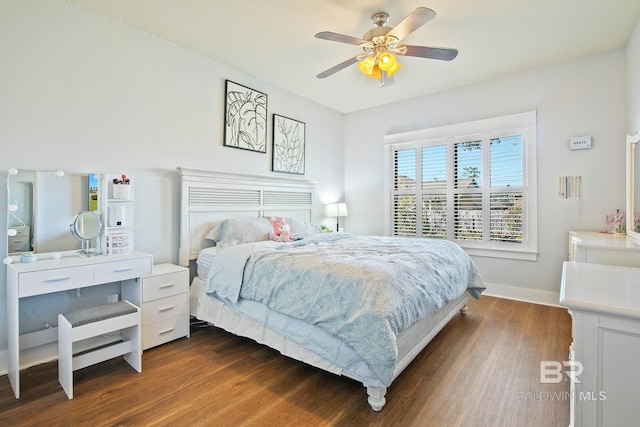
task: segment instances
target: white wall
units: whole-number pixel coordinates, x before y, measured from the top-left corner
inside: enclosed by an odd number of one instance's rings
[[[300,178],[318,181],[317,199],[342,198],[344,175],[342,148],[345,118],[342,114],[270,85],[244,73],[59,0],[3,0],[0,4],[0,168],[3,180],[8,169],[60,169],[70,172],[94,172],[125,173],[136,178],[136,249],[152,253],[156,262],[177,262],[179,237],[179,180],[175,168],[179,166],[271,175],[271,146],[266,155],[222,146],[225,78],[268,94],[268,140],[271,144],[271,114],[275,113],[306,122],[306,174]],[[0,263],[0,324],[6,325],[6,267]],[[6,332],[3,326],[0,330],[0,373],[5,371]],[[0,223],[6,223],[6,188],[0,191]],[[322,209],[319,205],[314,220],[322,221]],[[0,248],[6,248],[6,234],[1,234]]]
[[[347,114],[345,136],[345,190],[350,212],[345,224],[349,231],[362,234],[380,234],[384,232],[383,179],[383,138],[385,134],[462,122],[528,111],[537,110],[538,162],[538,238],[539,256],[536,262],[476,257],[476,262],[485,281],[495,289],[510,286],[523,289],[526,298],[557,302],[562,261],[566,259],[568,247],[568,231],[572,229],[604,229],[606,212],[625,207],[625,181],[626,77],[625,50],[621,49],[602,54],[565,62],[504,77],[488,82]],[[557,197],[557,179],[563,175],[579,175],[583,177],[584,191],[582,201]],[[590,134],[593,138],[593,149],[573,152],[568,149],[569,137]],[[399,74],[396,84],[401,84],[403,78]],[[381,90],[394,90],[392,86]]]

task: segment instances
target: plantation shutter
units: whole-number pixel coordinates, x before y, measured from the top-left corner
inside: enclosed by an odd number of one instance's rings
[[[458,240],[482,240],[484,224],[483,203],[483,140],[471,140],[454,143],[454,168],[455,172],[454,179],[454,238]]]
[[[417,162],[417,152],[416,148],[398,150],[394,152],[394,183],[393,208],[393,235],[400,236],[416,236],[417,230],[416,207],[416,184]]]
[[[490,203],[490,241],[522,243],[523,239],[523,227],[524,223],[523,210],[525,197],[523,185],[523,147],[521,134],[490,139],[490,184],[491,188]]]
[[[421,148],[421,160],[422,208],[421,237],[430,237],[447,238],[447,191],[448,185],[447,178],[447,144],[427,146]]]

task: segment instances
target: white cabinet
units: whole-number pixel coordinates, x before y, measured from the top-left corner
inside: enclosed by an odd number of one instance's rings
[[[569,231],[569,253],[568,260],[573,261],[586,263],[625,266],[640,267],[640,243],[632,238],[625,235],[618,235],[603,233],[595,231]]]
[[[134,178],[122,175],[105,174],[102,184],[102,191],[100,207],[103,217],[103,225],[105,230],[102,249],[105,254],[124,254],[131,253],[134,249],[134,230],[135,226],[134,213]]]
[[[638,397],[640,393],[640,370],[636,368],[640,355],[640,268],[565,262],[563,268],[560,304],[569,308],[572,318],[572,331],[573,341],[570,351],[572,365],[570,369],[577,375],[577,381],[571,381],[571,426],[589,427],[594,426],[617,426],[630,425],[637,415]]]
[[[147,349],[190,334],[189,327],[189,301],[188,297],[189,283],[189,269],[171,264],[158,264],[153,266],[153,272],[148,276],[142,278],[142,333],[143,337],[142,342],[143,349]]]

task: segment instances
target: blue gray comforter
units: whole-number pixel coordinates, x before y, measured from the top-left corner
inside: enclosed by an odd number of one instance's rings
[[[446,240],[390,237],[356,236],[345,233],[330,233],[308,237],[300,241],[289,243],[261,242],[235,246],[219,252],[207,280],[207,291],[233,301],[243,298],[259,302],[271,309],[314,325],[338,337],[352,347],[361,357],[384,385],[391,384],[397,356],[396,338],[398,333],[408,328],[418,321],[435,313],[448,303],[468,291],[477,299],[485,288],[472,260],[460,247]]]

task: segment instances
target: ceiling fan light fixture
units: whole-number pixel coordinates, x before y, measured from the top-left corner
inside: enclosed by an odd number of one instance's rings
[[[377,64],[376,64],[371,68],[371,72],[367,73],[363,72],[364,75],[368,77],[374,79],[380,79],[381,75],[381,71]]]
[[[394,54],[449,61],[455,58],[458,53],[457,49],[407,45],[400,44],[408,35],[435,17],[436,13],[431,9],[424,7],[418,7],[410,13],[398,24],[394,27],[385,26],[389,15],[385,12],[377,12],[372,17],[374,27],[365,33],[361,38],[325,31],[315,34],[316,38],[359,46],[362,50],[361,53],[317,75],[317,78],[325,78],[357,62],[358,68],[364,75],[379,80],[381,86],[387,86],[394,83],[393,75],[403,66],[397,62]]]
[[[381,77],[381,71],[378,65],[373,66],[373,70],[372,74],[368,76],[368,77],[379,80]]]
[[[401,67],[402,69],[402,65],[397,62],[395,62],[394,65],[389,68],[386,72],[388,75],[389,76],[393,76]]]
[[[388,71],[397,64],[397,62],[394,55],[391,54],[387,52],[384,52],[379,55],[378,64],[381,70],[386,71]]]
[[[358,63],[358,67],[361,72],[365,75],[370,77],[373,73],[376,66],[376,64],[375,57],[371,56],[368,56]]]

